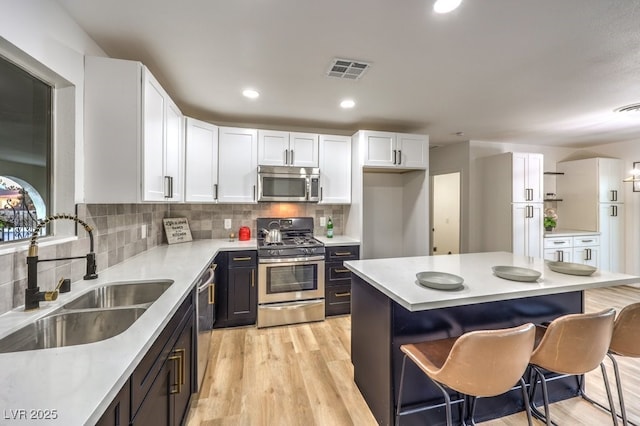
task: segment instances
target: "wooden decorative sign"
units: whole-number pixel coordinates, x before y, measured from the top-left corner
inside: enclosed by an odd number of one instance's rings
[[[187,219],[185,218],[165,218],[163,220],[165,232],[167,238],[168,244],[180,243],[185,242],[192,241],[192,237]]]

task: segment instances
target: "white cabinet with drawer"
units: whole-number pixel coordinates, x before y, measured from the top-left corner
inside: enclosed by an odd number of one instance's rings
[[[600,242],[599,235],[566,235],[568,236],[544,237],[544,259],[546,260],[579,263],[599,267],[599,252]]]

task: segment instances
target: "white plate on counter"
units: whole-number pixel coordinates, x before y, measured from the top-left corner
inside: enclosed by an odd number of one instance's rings
[[[420,285],[430,288],[441,290],[456,290],[462,288],[463,286],[464,279],[456,275],[442,272],[432,271],[418,272],[416,276]]]
[[[527,282],[535,282],[541,276],[541,272],[532,269],[519,267],[509,266],[493,266],[492,269],[495,275],[501,278],[514,281]]]
[[[552,271],[565,274],[583,276],[590,276],[598,269],[593,266],[575,263],[565,262],[560,262],[550,261],[546,264]]]

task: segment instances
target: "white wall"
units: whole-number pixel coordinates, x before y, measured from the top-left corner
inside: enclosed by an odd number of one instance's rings
[[[55,209],[71,212],[75,203],[82,202],[84,198],[83,125],[83,108],[84,54],[106,56],[105,52],[78,26],[57,2],[49,0],[0,0],[0,54],[23,66],[27,67],[38,76],[56,85],[56,106],[59,117],[55,117],[54,141],[54,155],[56,159],[56,173],[54,177]]]

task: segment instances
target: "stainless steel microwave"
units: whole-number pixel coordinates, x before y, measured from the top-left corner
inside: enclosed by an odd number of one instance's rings
[[[278,166],[258,166],[258,201],[308,202],[317,202],[321,199],[319,195],[320,191],[319,181],[320,173],[319,168],[313,168]]]

